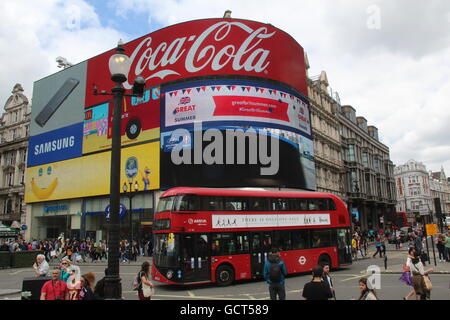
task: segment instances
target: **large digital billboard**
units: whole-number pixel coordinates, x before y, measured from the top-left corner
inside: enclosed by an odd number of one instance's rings
[[[161,187],[166,188],[182,185],[194,186],[229,187],[261,186],[270,187],[288,187],[315,190],[315,168],[308,101],[294,91],[262,82],[233,80],[213,80],[187,83],[174,86],[167,86],[162,89],[161,132]],[[261,156],[261,149],[265,152],[264,157],[278,161],[277,166],[270,174],[263,174],[261,168],[271,166],[258,161],[256,157]],[[210,129],[215,129],[214,138],[209,137],[205,139]],[[214,149],[209,156],[208,149]],[[213,159],[205,159],[205,154]],[[179,153],[180,160],[175,159]]]
[[[193,172],[189,167],[168,165],[167,159],[176,143],[171,134],[178,128],[188,128],[190,133],[185,136],[184,149],[195,148],[194,125],[199,123],[223,130],[227,128],[257,128],[260,149],[267,149],[267,156],[272,150],[272,142],[276,140],[280,146],[280,171],[275,177],[258,177],[260,166],[251,164],[245,169],[246,175],[235,184],[294,186],[315,189],[310,174],[312,151],[310,122],[306,99],[301,96],[307,96],[307,87],[303,48],[288,34],[268,24],[241,19],[204,19],[186,22],[164,28],[124,44],[126,54],[131,58],[131,68],[123,87],[128,90],[138,74],[146,79],[146,89],[143,98],[127,97],[123,98],[122,121],[122,152],[129,158],[134,158],[144,172],[138,179],[145,181],[145,190],[158,189],[163,181],[165,186],[201,184],[206,178],[220,186],[232,185],[235,181],[230,177],[241,175],[242,166],[198,165]],[[116,49],[111,50],[35,82],[26,175],[26,203],[109,194],[109,161],[111,144],[113,100],[111,96],[93,94],[97,92],[109,91],[113,86],[107,62]],[[194,79],[204,79],[198,85],[186,84],[177,87],[172,84],[184,81],[193,83]],[[269,85],[264,80],[283,83],[283,88]],[[217,77],[236,80],[222,80],[217,83],[206,80]],[[160,155],[164,158],[161,168],[160,174]],[[236,79],[254,79],[248,82]],[[197,170],[204,172],[198,176]]]

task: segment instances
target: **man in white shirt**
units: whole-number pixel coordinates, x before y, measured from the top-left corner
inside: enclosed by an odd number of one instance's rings
[[[44,277],[49,275],[49,265],[45,259],[45,257],[43,254],[39,254],[36,259],[36,263],[34,263],[33,267],[35,271],[35,273],[37,277],[44,276]]]
[[[334,290],[332,279],[329,273],[330,271],[330,267],[328,264],[324,264],[323,267],[323,276],[322,278],[325,283],[328,284],[328,285],[333,296],[333,299],[336,300],[335,293],[335,288]]]

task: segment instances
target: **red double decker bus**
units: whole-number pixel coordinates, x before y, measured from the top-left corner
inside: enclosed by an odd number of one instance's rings
[[[152,277],[156,281],[172,284],[196,284],[214,282],[220,285],[229,285],[236,280],[257,278],[262,277],[264,264],[273,247],[278,248],[290,274],[310,271],[317,263],[328,263],[333,268],[351,264],[351,243],[350,218],[345,204],[337,197],[331,194],[315,192],[295,192],[198,188],[177,187],[166,191],[160,198],[154,221],[154,250],[152,272]]]

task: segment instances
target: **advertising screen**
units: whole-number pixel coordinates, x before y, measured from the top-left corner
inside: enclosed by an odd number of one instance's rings
[[[288,34],[268,24],[246,20],[203,19],[181,23],[161,29],[125,44],[124,48],[131,61],[131,68],[124,86],[128,94],[137,75],[146,79],[146,89],[143,98],[125,97],[123,101],[121,132],[123,155],[136,150],[139,166],[151,161],[139,176],[140,180],[152,177],[146,187],[150,190],[160,187],[160,156],[165,158],[161,165],[164,170],[164,186],[184,185],[187,180],[200,185],[207,179],[210,184],[238,186],[231,176],[241,175],[242,166],[202,165],[195,167],[203,173],[199,175],[188,167],[171,165],[170,150],[181,147],[172,132],[179,128],[187,128],[181,148],[186,150],[195,149],[194,125],[199,123],[222,130],[229,128],[257,129],[259,150],[267,149],[266,156],[272,151],[280,155],[278,173],[268,178],[257,176],[262,164],[249,163],[239,184],[260,185],[287,185],[315,189],[308,175],[314,168],[310,158],[302,156],[303,149],[308,148],[308,154],[312,156],[310,120],[306,100],[300,95],[307,96],[307,87],[303,48]],[[109,161],[111,144],[113,105],[111,96],[93,94],[97,92],[109,91],[114,86],[107,62],[116,49],[106,52],[35,82],[34,87],[26,177],[27,184],[25,197],[27,202],[47,201],[68,198],[104,195],[109,193]],[[192,78],[213,78],[217,76],[244,79],[264,79],[281,82],[293,90],[283,89],[256,81],[225,80],[181,87],[168,86],[169,82]],[[295,142],[284,140],[281,133],[296,134]],[[270,133],[271,129],[278,129],[279,133]],[[273,150],[273,141],[279,142]],[[271,167],[267,162],[263,167]]]
[[[159,129],[160,117],[160,89],[157,87],[146,89],[143,98],[131,97],[123,98],[122,105],[122,122],[121,126],[122,146],[151,141],[156,139],[159,140],[160,133]],[[87,107],[84,112],[83,133],[83,154],[106,150],[111,148],[113,105],[113,101],[106,101],[98,105]]]
[[[34,202],[93,196],[105,194],[109,194],[110,182],[110,152],[103,152],[64,161],[56,162],[36,166],[27,169],[25,189],[25,201],[28,203]],[[121,155],[121,185],[126,182],[128,183],[128,178],[132,177],[139,185],[139,190],[150,190],[159,188],[159,142],[140,145],[131,147],[123,148]]]
[[[232,80],[215,80],[211,81],[194,82],[163,88],[162,92],[161,133],[161,186],[165,188],[182,185],[191,186],[235,187],[246,186],[287,187],[315,190],[315,170],[309,111],[307,101],[293,91],[261,82]],[[264,174],[262,168],[271,167],[270,174]]]

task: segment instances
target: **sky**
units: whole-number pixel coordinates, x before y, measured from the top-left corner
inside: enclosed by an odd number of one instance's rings
[[[108,0],[0,0],[0,41],[0,102],[4,105],[16,83],[22,84],[26,95],[31,100],[34,81],[59,71],[55,58],[62,55],[70,62],[76,64],[115,47],[119,39],[127,42],[167,26],[184,21],[206,18],[221,18],[226,9],[232,10],[232,17],[269,23],[290,34],[306,50],[310,65],[309,76],[319,75],[321,71],[326,71],[332,91],[338,92],[342,105],[353,105],[358,116],[362,116],[379,129],[380,141],[389,147],[391,160],[398,166],[412,159],[423,162],[428,170],[437,171],[444,167],[446,174],[450,175],[450,1],[446,0],[277,0]]]

